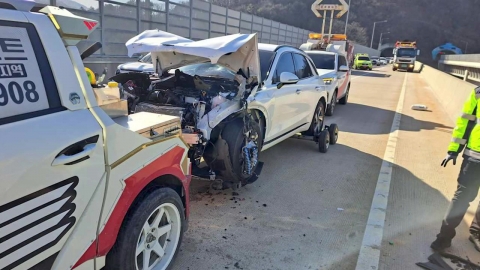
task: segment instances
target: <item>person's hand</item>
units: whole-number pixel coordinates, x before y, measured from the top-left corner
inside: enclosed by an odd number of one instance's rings
[[[453,165],[457,165],[456,164],[457,155],[455,154],[449,153],[444,159],[441,164],[441,166],[446,167],[447,163],[451,160],[453,160]]]

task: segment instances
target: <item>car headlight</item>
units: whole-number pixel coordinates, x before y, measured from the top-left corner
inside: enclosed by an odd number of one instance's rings
[[[323,78],[323,81],[325,85],[331,85],[333,83],[334,79],[335,78]]]

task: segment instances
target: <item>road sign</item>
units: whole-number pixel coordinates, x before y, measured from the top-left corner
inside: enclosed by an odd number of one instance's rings
[[[341,11],[336,15],[336,19],[341,17],[348,11],[349,7],[345,0],[338,0],[340,1],[340,5],[336,4],[322,4],[320,3],[324,1],[322,0],[317,0],[312,4],[311,9],[313,12],[317,17],[322,18],[322,15],[317,11],[322,10]]]

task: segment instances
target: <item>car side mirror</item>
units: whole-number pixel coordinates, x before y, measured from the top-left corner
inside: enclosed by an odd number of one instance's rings
[[[285,85],[290,84],[294,84],[298,82],[299,80],[299,78],[294,74],[290,72],[282,72],[280,75],[280,83],[277,84],[277,88],[279,89]]]
[[[348,72],[349,70],[348,66],[344,65],[343,65],[339,67],[339,71],[344,72]]]

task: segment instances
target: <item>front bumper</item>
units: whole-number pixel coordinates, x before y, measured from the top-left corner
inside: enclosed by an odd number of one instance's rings
[[[413,63],[400,63],[402,62],[398,63],[399,62],[395,63],[394,62],[394,67],[399,70],[413,70],[415,66],[415,64]]]

